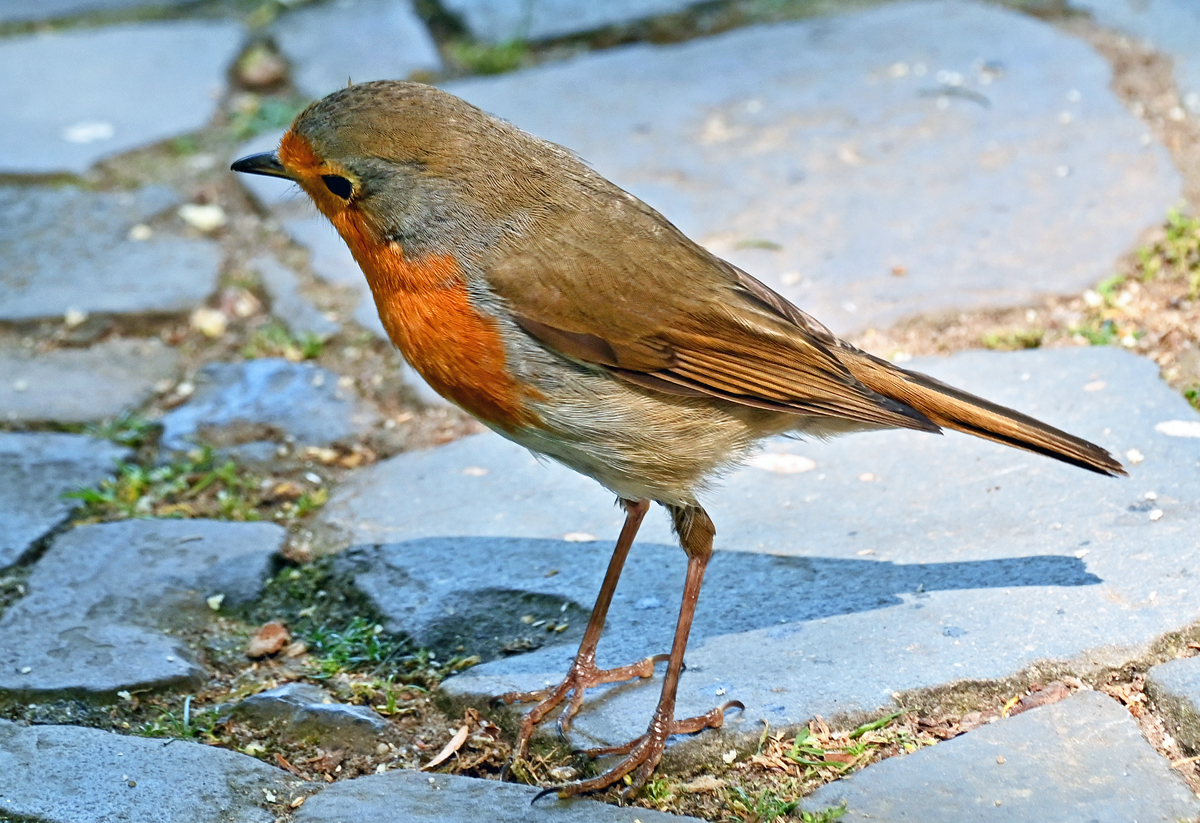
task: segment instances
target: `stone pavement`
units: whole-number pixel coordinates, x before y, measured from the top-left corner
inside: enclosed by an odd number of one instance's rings
[[[0,70],[11,87],[0,103],[9,124],[0,139],[0,544],[0,674],[0,711],[48,725],[0,721],[0,818],[71,823],[96,820],[667,820],[661,812],[549,799],[530,809],[533,787],[399,770],[331,783],[304,783],[273,758],[77,725],[145,695],[199,695],[229,673],[198,638],[219,634],[258,602],[287,542],[312,528],[344,548],[332,562],[389,634],[408,635],[442,658],[477,653],[484,661],[443,682],[456,707],[557,680],[570,662],[621,519],[599,486],[488,434],[344,469],[319,515],[297,526],[195,519],[70,523],[80,501],[63,493],[101,483],[122,459],[152,471],[201,444],[268,472],[287,463],[310,474],[400,419],[344,368],[251,354],[228,341],[225,328],[273,317],[295,337],[358,352],[383,334],[361,276],[335,233],[281,180],[195,176],[278,141],[278,128],[232,68],[246,43],[270,36],[291,66],[279,100],[324,94],[352,77],[448,77],[436,33],[406,0],[282,4],[275,19],[140,0],[57,0],[39,5],[0,1]],[[1181,173],[1110,89],[1110,66],[1069,31],[994,4],[916,0],[826,17],[745,28],[673,45],[636,44],[578,54],[497,77],[456,79],[445,87],[524,128],[568,146],[714,250],[759,276],[842,333],[926,312],[1021,305],[1095,286],[1179,198]],[[1164,637],[1193,635],[1200,555],[1200,418],[1147,360],[1112,346],[924,358],[908,365],[1092,439],[1127,459],[1132,478],[1115,481],[964,436],[885,432],[829,442],[774,441],[710,497],[719,536],[680,690],[680,713],[741,699],[725,728],[674,744],[671,756],[751,748],[761,732],[824,717],[874,716],[949,686],[1017,691],[1040,671],[1096,683],[1108,672],[1146,665],[1149,706],[1186,754],[1200,753],[1200,658],[1163,659]],[[1196,820],[1200,803],[1119,703],[1087,688],[1070,697],[828,785],[803,802],[810,811],[847,802],[847,820]],[[399,721],[347,700],[335,680],[294,682],[297,670],[262,662],[283,680],[258,694],[236,693],[219,713],[330,749],[369,754]],[[663,516],[655,512],[634,548],[599,650],[602,663],[625,663],[667,647],[684,565]],[[687,10],[689,0],[443,0],[478,42],[556,38]],[[1174,59],[1181,100],[1197,88],[1196,11],[1184,0],[1073,0],[1103,23],[1147,39]],[[574,741],[620,741],[642,730],[657,682],[597,690],[578,719]],[[152,416],[162,435],[148,454],[103,439],[126,414]],[[218,210],[212,225],[189,222],[184,204]],[[31,709],[68,706],[62,717]]]

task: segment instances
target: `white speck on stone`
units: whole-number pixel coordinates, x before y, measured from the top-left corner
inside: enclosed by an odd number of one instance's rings
[[[218,593],[206,598],[206,603],[213,612],[219,611],[225,597],[224,593]]]
[[[841,308],[848,313],[852,313],[857,312],[858,308],[855,303],[849,301],[845,301],[841,304]]]
[[[780,278],[782,284],[786,286],[792,286],[798,284],[802,278],[802,273],[795,271],[789,271],[783,273]]]
[[[1153,591],[1149,593],[1148,598],[1149,601],[1153,601],[1156,600],[1157,596],[1157,591]]]
[[[937,81],[948,86],[956,87],[964,85],[964,77],[961,73],[947,70],[939,70],[937,74]]]
[[[275,794],[268,789],[263,787],[262,791],[267,802],[272,803],[276,802],[277,798]]]
[[[64,128],[62,138],[68,142],[79,144],[84,144],[111,139],[115,134],[115,128],[111,123],[100,121],[83,121]]]
[[[166,658],[167,662],[176,662],[176,657],[172,655],[167,655]]]
[[[1031,373],[1022,373],[1019,378],[1022,382],[1031,380]]]
[[[873,482],[878,478],[872,473],[861,473],[858,478],[862,482]]]
[[[76,328],[88,319],[88,313],[75,308],[68,308],[64,313],[64,325],[68,328]]]
[[[1093,392],[1101,390],[1106,387],[1106,382],[1102,380],[1097,380],[1085,384],[1083,388],[1085,392]]]
[[[1147,491],[1143,496],[1145,500],[1152,501],[1157,500],[1157,493],[1154,491]]]
[[[32,669],[30,666],[20,667],[19,672],[22,674],[27,674],[31,673]]]
[[[1155,509],[1149,512],[1149,518],[1153,523],[1159,520],[1163,517],[1164,513],[1163,509]]]
[[[217,338],[223,335],[227,329],[228,321],[224,314],[219,310],[203,307],[195,310],[192,314],[190,320],[191,327],[198,331],[206,337],[211,338]]]
[[[13,382],[13,387],[14,391],[19,392],[23,392],[29,390],[29,384],[27,380],[23,379],[19,379]]]
[[[746,461],[748,465],[762,470],[784,474],[792,474],[810,471],[816,468],[816,463],[809,458],[798,455],[790,454],[764,453],[753,456]]]
[[[466,476],[475,477],[481,477],[487,475],[489,471],[487,468],[475,466],[470,466],[463,469],[461,473]]]
[[[307,472],[304,474],[304,478],[314,485],[321,485],[323,481],[320,476],[313,472]]]
[[[1131,448],[1125,452],[1125,457],[1131,464],[1136,465],[1144,461],[1144,456],[1137,448]]]
[[[889,74],[892,78],[897,79],[907,76],[910,72],[910,68],[908,64],[904,62],[897,62],[892,65],[889,70]]]
[[[585,532],[570,532],[563,535],[562,539],[567,542],[579,543],[586,542],[593,542],[598,539],[596,536]]]
[[[180,206],[177,213],[184,222],[202,232],[207,234],[227,224],[228,218],[223,208],[216,204],[185,204]]]
[[[1078,559],[1082,559],[1089,554],[1089,549],[1080,549],[1074,553],[1074,557]]]
[[[1200,421],[1169,420],[1161,422],[1155,425],[1155,430],[1162,434],[1173,437],[1200,438]]]
[[[128,233],[128,238],[133,241],[142,242],[150,239],[153,235],[153,229],[142,222],[131,227]]]
[[[1065,165],[1059,165],[1055,170],[1056,175],[1061,178],[1065,178],[1071,174],[1071,170],[1070,166],[1063,164]]]

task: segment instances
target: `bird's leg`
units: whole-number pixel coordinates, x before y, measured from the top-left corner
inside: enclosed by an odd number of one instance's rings
[[[594,778],[547,789],[543,793],[557,793],[561,798],[604,789],[633,772],[628,791],[636,790],[647,780],[661,759],[666,741],[672,734],[697,732],[705,728],[715,728],[722,725],[725,711],[730,707],[744,708],[740,703],[733,701],[699,716],[676,721],[674,715],[677,688],[683,667],[683,659],[706,566],[712,554],[712,545],[715,529],[707,514],[699,506],[671,507],[675,528],[688,558],[687,574],[677,626],[659,701],[646,733],[623,746],[591,750],[588,755],[623,754],[624,758],[611,769]]]
[[[631,665],[605,670],[598,669],[595,664],[595,654],[611,601],[627,556],[642,521],[649,507],[649,500],[634,501],[622,500],[621,505],[625,508],[626,518],[575,659],[567,675],[557,687],[528,693],[512,692],[498,696],[497,700],[506,703],[539,701],[523,718],[517,742],[512,755],[513,760],[523,758],[527,752],[529,739],[537,725],[570,695],[570,700],[560,716],[559,727],[562,734],[568,729],[572,718],[582,704],[585,688],[601,684],[629,680],[636,677],[647,678],[654,674],[654,665],[662,656],[650,657]]]

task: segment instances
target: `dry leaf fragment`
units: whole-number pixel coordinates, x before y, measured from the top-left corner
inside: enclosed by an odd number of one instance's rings
[[[1037,687],[1029,694],[1022,697],[1008,712],[1008,716],[1011,717],[1034,708],[1058,702],[1071,694],[1071,689],[1064,683],[1060,681],[1055,681],[1044,686]]]
[[[290,642],[290,634],[284,625],[276,621],[272,621],[262,625],[248,643],[246,654],[253,659],[260,658],[277,653],[286,647]]]
[[[428,763],[420,768],[423,770],[429,770],[436,767],[448,759],[460,749],[467,739],[469,731],[469,726],[463,725],[457,731],[451,739],[441,751]]]

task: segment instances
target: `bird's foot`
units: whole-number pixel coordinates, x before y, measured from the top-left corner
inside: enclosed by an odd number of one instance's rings
[[[577,661],[560,684],[555,687],[531,692],[510,692],[497,696],[493,702],[497,704],[508,704],[538,701],[523,718],[517,741],[510,761],[525,758],[529,741],[535,729],[548,714],[565,701],[568,701],[558,718],[558,733],[564,739],[574,717],[582,706],[586,689],[598,685],[653,677],[655,664],[668,660],[668,655],[655,655],[630,665],[608,669],[598,669],[591,660]],[[507,763],[501,776],[507,777],[509,765]]]
[[[622,780],[627,784],[621,793],[627,797],[635,793],[649,778],[660,761],[670,735],[695,733],[707,728],[718,728],[723,725],[725,712],[732,708],[745,709],[741,701],[730,701],[704,714],[680,720],[665,720],[656,714],[645,734],[621,746],[590,749],[580,753],[590,757],[613,755],[626,755],[623,759],[602,774],[586,780],[545,788],[533,800],[551,794],[565,798],[602,790]]]

